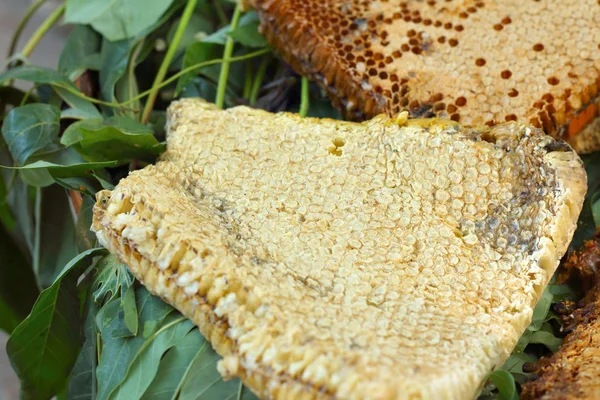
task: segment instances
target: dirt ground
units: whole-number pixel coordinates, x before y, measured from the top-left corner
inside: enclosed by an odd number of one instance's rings
[[[12,35],[32,0],[0,0],[0,59],[2,63],[0,70],[3,70]],[[50,67],[56,67],[59,54],[68,31],[66,27],[59,26],[51,31],[40,43],[30,58],[31,62],[35,64]],[[18,380],[11,368],[5,351],[7,336],[4,332],[0,331],[0,400],[18,400],[19,389]],[[27,39],[56,6],[60,1],[52,0],[44,4],[30,21],[22,36],[19,49],[23,46]]]

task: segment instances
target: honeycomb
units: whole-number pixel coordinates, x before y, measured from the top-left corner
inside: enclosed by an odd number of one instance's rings
[[[347,119],[361,120],[383,113],[394,115],[407,110],[411,117],[437,117],[448,118],[470,126],[482,126],[517,120],[541,128],[546,132],[569,141],[578,152],[600,149],[599,89],[600,85],[600,0],[429,0],[425,1],[355,0],[246,0],[261,16],[263,31],[270,43],[277,48],[296,71],[318,81]],[[579,133],[595,119],[594,129],[575,141]]]
[[[238,376],[260,397],[278,399],[430,399],[473,398],[489,372],[502,364],[529,323],[533,308],[571,240],[587,186],[583,165],[571,148],[534,128],[513,122],[481,130],[467,129],[449,120],[407,120],[406,112],[391,120],[382,116],[363,123],[313,119],[285,113],[274,114],[241,106],[222,111],[203,101],[188,99],[175,102],[168,110],[168,148],[158,164],[130,174],[113,191],[99,192],[92,223],[100,242],[123,260],[142,283],[193,320],[223,358],[218,368],[225,377]]]

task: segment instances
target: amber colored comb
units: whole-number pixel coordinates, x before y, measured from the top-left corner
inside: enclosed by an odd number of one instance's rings
[[[381,113],[394,114],[406,110],[413,117],[444,117],[472,126],[494,125],[501,122],[517,120],[542,128],[548,134],[565,139],[581,154],[600,148],[599,88],[600,84],[600,0],[561,1],[557,0],[430,0],[426,1],[304,0],[245,0],[248,5],[255,8],[261,17],[263,30],[269,42],[279,50],[286,61],[298,72],[318,82],[348,120],[361,120]]]

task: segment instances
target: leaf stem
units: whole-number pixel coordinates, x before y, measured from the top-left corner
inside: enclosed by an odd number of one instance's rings
[[[308,78],[304,76],[303,76],[301,80],[301,102],[300,106],[299,113],[301,117],[306,117],[306,116],[308,112],[310,100],[309,99],[309,85]]]
[[[212,65],[218,64],[224,62],[224,59],[216,59],[208,61],[195,64],[184,69],[173,75],[160,84],[157,88],[160,88],[169,84],[176,80],[180,77],[186,74],[195,70],[200,69]],[[254,57],[269,53],[271,50],[268,48],[266,48],[241,56],[229,58],[229,62],[233,62],[242,61]],[[119,107],[129,104],[144,97],[150,93],[154,89],[150,89],[141,93],[133,98],[121,103],[116,106]]]
[[[20,22],[11,39],[11,40],[7,56],[9,59],[14,53],[21,35],[27,24],[31,18],[35,13],[47,0],[37,0],[35,3],[31,4],[26,13]]]
[[[251,91],[253,81],[252,79],[253,67],[251,62],[246,64],[248,65],[247,66],[245,72],[245,76],[243,92],[243,96],[245,99],[249,99]]]
[[[260,64],[253,83],[249,100],[249,105],[253,105],[256,103],[264,77],[266,70],[268,65],[271,60],[271,56],[263,58]]]
[[[225,13],[220,2],[220,0],[213,0],[213,5],[220,22],[220,24],[224,26],[227,25],[228,21]]]
[[[153,109],[160,86],[165,77],[172,60],[177,50],[180,41],[196,6],[197,0],[188,0],[175,34],[154,80],[149,97],[145,105],[141,120],[145,125],[148,121],[151,113]]]
[[[230,63],[230,59],[232,55],[234,46],[234,40],[228,35],[225,45],[223,57],[224,61],[221,67],[219,78],[215,103],[219,108],[223,108],[228,76]],[[238,26],[241,14],[241,6],[236,5],[230,25],[229,32],[234,31]]]
[[[134,88],[133,88],[135,80],[136,79],[135,74],[136,60],[140,53],[142,48],[145,41],[143,38],[134,48],[128,67],[128,98],[132,98],[134,95]],[[135,114],[139,114],[139,110],[133,112],[132,118],[137,119],[139,117]]]
[[[54,11],[49,15],[46,19],[38,28],[34,33],[26,44],[21,53],[26,57],[29,57],[32,52],[39,43],[42,38],[49,30],[60,18],[63,14],[65,10],[65,3],[63,3]]]

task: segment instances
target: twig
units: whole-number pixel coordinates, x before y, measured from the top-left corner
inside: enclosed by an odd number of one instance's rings
[[[146,124],[148,121],[158,94],[159,88],[166,74],[178,47],[180,41],[196,6],[197,0],[188,0],[180,21],[172,41],[158,71],[154,81],[141,118],[142,123]]]
[[[220,72],[215,103],[219,108],[223,108],[226,88],[229,69],[230,64],[229,61],[233,53],[234,39],[228,36],[225,45],[223,58],[224,60]],[[241,8],[238,4],[234,11],[230,25],[229,32],[233,31],[237,28],[241,14]]]
[[[35,13],[47,0],[39,0],[34,3],[27,9],[26,13],[20,22],[11,39],[10,46],[8,52],[7,57],[9,60],[14,53],[21,35],[27,24],[31,18]]]

